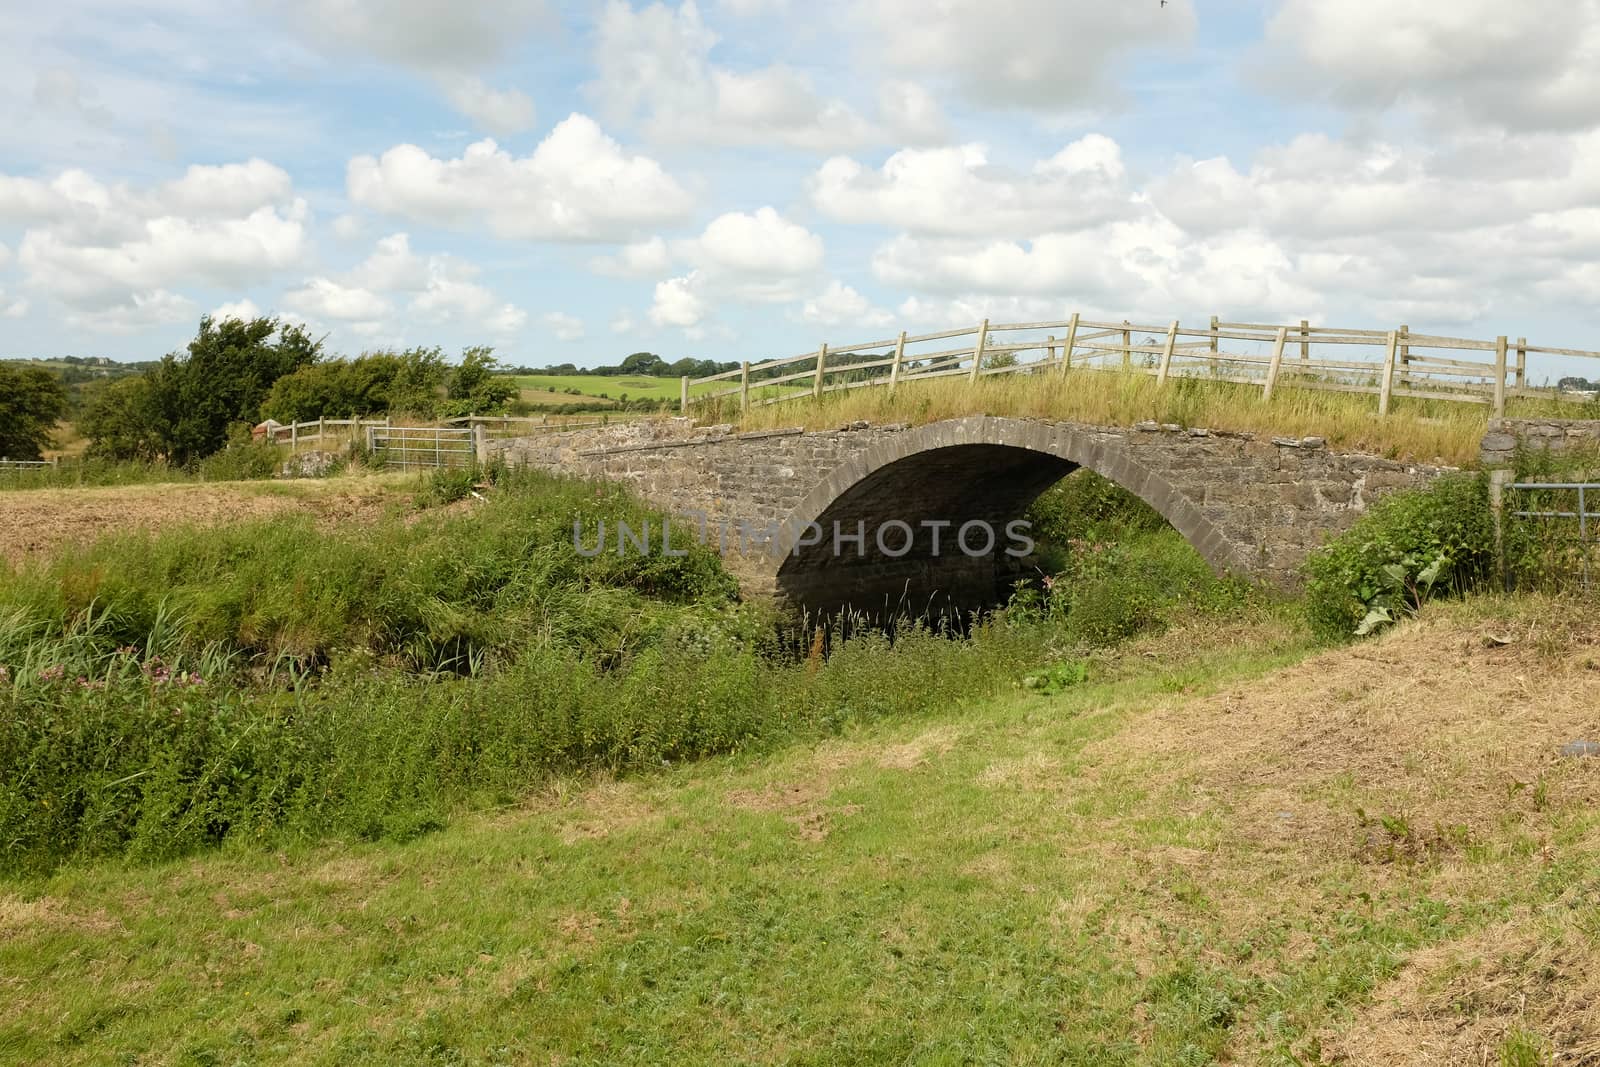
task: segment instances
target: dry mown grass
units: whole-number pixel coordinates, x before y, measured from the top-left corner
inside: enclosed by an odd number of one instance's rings
[[[1365,899],[1419,892],[1464,913],[1510,908],[1512,917],[1415,953],[1351,1021],[1322,1032],[1324,1062],[1368,1065],[1499,1063],[1503,1049],[1520,1034],[1561,1063],[1600,1063],[1600,882],[1594,865],[1600,834],[1587,818],[1600,804],[1600,759],[1562,755],[1563,744],[1600,738],[1600,614],[1584,603],[1538,601],[1443,607],[1377,641],[1319,655],[1250,686],[1233,686],[1203,699],[1178,701],[1136,719],[1084,750],[1093,776],[1138,782],[1161,804],[1218,821],[1215,847],[1143,862],[1192,877],[1221,927],[1238,929],[1350,906],[1327,892],[1329,882],[1348,882]],[[1587,868],[1587,876],[1543,906],[1515,902],[1564,865]],[[1163,913],[1159,905],[1144,917],[1180,926],[1194,917]],[[1017,768],[1048,788],[1049,767]]]
[[[47,557],[63,547],[85,545],[106,534],[134,530],[152,531],[185,526],[211,526],[293,513],[310,513],[326,526],[369,521],[381,515],[395,496],[397,483],[412,476],[379,475],[284,483],[155,484],[0,492],[0,560],[15,566],[26,560]]]
[[[909,383],[891,394],[886,387],[860,388],[824,394],[820,401],[805,399],[754,407],[740,418],[735,400],[708,406],[702,418],[732,418],[750,430],[796,425],[823,430],[853,421],[924,423],[977,414],[1064,419],[1106,425],[1130,425],[1147,420],[1213,429],[1299,437],[1320,435],[1336,447],[1422,462],[1464,466],[1476,462],[1489,411],[1485,405],[1397,399],[1388,418],[1378,417],[1376,396],[1280,387],[1270,402],[1262,400],[1260,388],[1193,378],[1175,379],[1162,388],[1147,374],[1107,370],[1056,375],[1006,375],[986,377],[973,384],[959,377]],[[1507,414],[1561,413],[1569,417],[1583,417],[1572,403],[1559,408],[1534,400],[1513,400]]]

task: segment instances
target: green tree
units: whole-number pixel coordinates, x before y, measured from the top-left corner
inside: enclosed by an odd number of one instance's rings
[[[318,362],[278,379],[262,406],[261,416],[287,423],[323,417],[342,417],[350,414],[369,415],[389,412],[391,391],[403,365],[402,357],[390,352],[379,351],[364,354],[353,360],[338,359]]]
[[[666,374],[670,368],[657,354],[646,352],[637,352],[625,357],[617,372],[622,375],[633,375],[654,376]]]
[[[150,384],[145,376],[117,380],[99,390],[77,422],[78,431],[91,440],[88,453],[92,457],[115,460],[154,460],[164,452],[156,427]]]
[[[450,368],[439,346],[429,348],[417,347],[398,354],[399,367],[389,389],[389,413],[434,418],[438,413],[444,388],[450,374]]]
[[[169,461],[182,465],[216,452],[227,443],[232,425],[257,422],[263,402],[278,379],[314,362],[320,353],[320,341],[314,341],[303,327],[263,317],[248,322],[232,318],[218,322],[207,316],[201,320],[199,332],[183,355],[169,354],[148,376],[155,432]]]
[[[450,375],[447,394],[451,408],[456,414],[497,412],[518,395],[519,389],[515,381],[499,374],[500,367],[493,357],[493,349],[486,346],[475,346],[464,350],[461,362]]]
[[[67,397],[63,386],[49,371],[34,367],[17,367],[0,363],[0,457],[23,460],[42,459],[42,450],[51,444],[51,427],[66,413]]]

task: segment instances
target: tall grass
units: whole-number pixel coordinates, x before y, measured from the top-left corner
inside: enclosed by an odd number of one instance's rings
[[[1220,430],[1300,437],[1321,436],[1333,446],[1421,462],[1470,466],[1477,458],[1490,411],[1483,405],[1396,398],[1387,417],[1378,417],[1375,396],[1321,391],[1282,384],[1269,402],[1258,387],[1191,377],[1172,378],[1162,387],[1146,372],[1097,369],[1071,371],[1065,377],[1050,373],[987,376],[974,383],[955,377],[903,384],[892,395],[886,387],[857,388],[752,408],[741,416],[735,398],[710,401],[699,413],[704,419],[738,421],[748,430],[798,425],[828,429],[852,421],[925,423],[972,415],[1052,418],[1126,427],[1147,420]],[[1508,401],[1508,415],[1586,416],[1589,407],[1520,398]]]
[[[442,824],[455,808],[511,803],[551,771],[590,767],[641,769],[788,738],[832,732],[852,723],[928,710],[999,689],[1045,653],[1040,629],[1006,625],[982,627],[963,643],[904,627],[892,643],[882,636],[860,637],[837,647],[825,663],[791,662],[755,654],[753,635],[699,623],[687,613],[675,620],[672,636],[613,664],[554,643],[527,648],[515,663],[489,676],[428,681],[393,673],[340,675],[320,685],[281,690],[172,683],[135,668],[95,687],[69,678],[0,692],[0,870],[45,869],[66,859],[123,853],[142,859],[162,858],[227,841],[278,843],[333,835],[404,840]]]
[[[122,533],[0,576],[0,628],[94,646],[102,655],[134,643],[166,658],[218,648],[260,669],[286,663],[302,670],[371,663],[428,671],[469,671],[533,639],[600,652],[625,650],[658,634],[664,622],[655,604],[729,600],[735,587],[709,548],[683,541],[684,557],[612,553],[585,558],[573,543],[575,519],[592,535],[599,522],[661,525],[619,487],[600,487],[528,472],[516,475],[469,512],[442,509],[390,517],[353,529],[320,530],[311,516],[278,517],[219,528]],[[0,647],[19,641],[0,630]]]

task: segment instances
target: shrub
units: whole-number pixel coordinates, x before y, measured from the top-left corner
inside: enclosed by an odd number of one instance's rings
[[[1494,536],[1485,478],[1476,474],[1444,477],[1426,489],[1401,491],[1385,496],[1366,515],[1307,559],[1307,610],[1314,627],[1325,636],[1343,637],[1369,633],[1418,610],[1429,597],[1466,593],[1491,576],[1494,564]]]
[[[276,473],[286,457],[285,452],[269,442],[244,439],[234,439],[228,446],[198,462],[196,470],[203,481],[232,481],[270,478]]]

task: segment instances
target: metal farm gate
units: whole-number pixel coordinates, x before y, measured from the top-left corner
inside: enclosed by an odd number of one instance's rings
[[[1519,519],[1537,521],[1548,541],[1553,541],[1563,548],[1585,591],[1594,588],[1596,567],[1600,565],[1600,482],[1520,482],[1510,485],[1521,508],[1511,513]]]
[[[388,467],[404,469],[426,468],[471,467],[475,462],[477,451],[474,428],[467,427],[421,426],[417,427],[387,426],[367,428],[368,446],[376,462]]]

